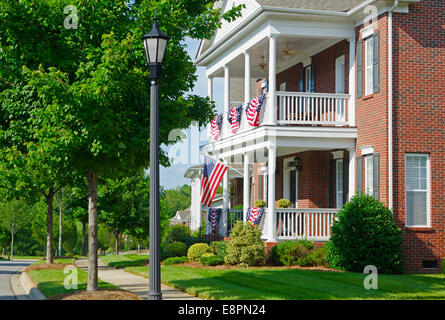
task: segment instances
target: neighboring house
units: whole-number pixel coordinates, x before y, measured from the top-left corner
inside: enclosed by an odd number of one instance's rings
[[[270,246],[281,240],[306,237],[315,241],[327,241],[330,236],[330,226],[340,207],[358,192],[366,192],[393,209],[395,222],[403,230],[405,266],[407,272],[439,272],[440,261],[445,255],[445,133],[444,88],[445,74],[444,1],[430,0],[404,0],[394,1],[372,0],[293,0],[232,0],[219,2],[223,12],[233,5],[245,3],[241,18],[231,23],[225,22],[211,39],[202,41],[195,63],[206,68],[211,99],[215,90],[224,92],[224,114],[221,136],[216,140],[209,134],[209,143],[202,147],[202,151],[222,160],[241,167],[242,176],[232,177],[229,171],[224,180],[224,209],[243,203],[245,209],[252,206],[257,198],[268,202],[262,225],[264,239]],[[245,103],[262,93],[268,93],[261,109],[259,127],[249,126],[243,111],[240,129],[233,135],[227,117],[230,108],[238,101]],[[191,180],[196,184],[192,206],[192,224],[199,225],[202,215],[194,215],[194,205],[199,207],[200,174],[195,174]],[[277,210],[275,201],[285,197],[292,202],[293,208]],[[226,235],[229,213],[225,212],[221,225],[221,235]],[[214,88],[212,78],[224,78],[224,86]],[[229,186],[237,193],[230,204]],[[368,19],[374,11],[377,16],[372,20]]]
[[[191,208],[187,208],[187,209],[181,211],[177,211],[174,217],[170,219],[170,223],[168,224],[173,225],[180,224],[190,227],[191,219]]]

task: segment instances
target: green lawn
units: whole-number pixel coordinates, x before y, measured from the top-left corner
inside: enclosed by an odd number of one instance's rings
[[[162,282],[193,295],[206,299],[215,299],[219,300],[230,299],[258,299],[262,300],[283,299],[289,300],[300,299],[445,299],[445,274],[399,275],[378,275],[378,290],[366,290],[363,285],[365,274],[347,272],[347,273],[317,271],[280,268],[281,269],[229,269],[223,270],[177,266],[162,266]],[[130,267],[124,269],[127,271],[148,277],[148,266],[144,267]]]
[[[54,258],[53,263],[62,264],[73,264],[75,260],[74,258],[66,258],[62,259],[55,259]],[[46,259],[42,259],[44,260],[39,260],[33,263],[34,264],[42,264],[46,263]]]
[[[29,275],[38,288],[45,296],[49,298],[53,296],[58,294],[62,294],[79,290],[86,290],[87,286],[88,273],[80,269],[77,269],[78,273],[78,288],[69,290],[65,289],[64,284],[64,279],[70,274],[64,274],[64,269],[45,269],[43,270],[33,270],[28,272]],[[113,285],[99,280],[98,284],[100,289],[119,289]]]
[[[13,260],[28,260],[41,259],[44,257],[40,256],[13,256]]]
[[[134,266],[142,266],[148,264],[148,255],[128,254],[126,255],[110,255],[102,256],[100,257],[104,263],[108,266],[116,268],[122,268]]]

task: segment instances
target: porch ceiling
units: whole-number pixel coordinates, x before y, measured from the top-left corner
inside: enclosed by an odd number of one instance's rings
[[[277,73],[283,71],[292,66],[302,61],[342,40],[341,38],[331,39],[333,38],[318,38],[283,36],[277,37]],[[252,79],[266,78],[268,74],[269,48],[269,42],[268,38],[264,38],[256,44],[249,50],[251,54],[251,75]],[[244,54],[240,54],[229,63],[230,75],[231,78],[244,78],[245,62]],[[213,73],[212,77],[224,77],[224,69],[221,68]],[[289,51],[289,55],[284,54],[287,48]],[[264,69],[260,66],[263,62],[265,64]]]

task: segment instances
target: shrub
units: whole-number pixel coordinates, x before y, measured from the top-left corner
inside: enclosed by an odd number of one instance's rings
[[[181,225],[177,224],[179,225],[173,225],[168,228],[165,243],[167,244],[175,242],[180,242],[185,243],[187,247],[188,247],[193,244],[193,238],[191,235],[190,230],[187,226]]]
[[[254,204],[256,208],[264,207],[266,206],[266,202],[263,200],[256,200]]]
[[[232,265],[242,265],[255,266],[264,264],[266,258],[265,247],[264,243],[261,238],[262,231],[256,226],[255,226],[250,223],[243,223],[242,221],[238,221],[233,228],[230,236],[231,238],[227,243],[227,253],[224,259],[225,263]]]
[[[291,204],[290,200],[286,199],[280,199],[279,201],[278,199],[277,206],[279,208],[288,208],[292,205]]]
[[[216,241],[209,244],[212,252],[217,256],[223,259],[224,259],[227,253],[227,241]]]
[[[323,247],[310,251],[307,255],[299,258],[297,262],[298,265],[303,266],[325,266],[326,264],[326,260],[327,250],[323,245]]]
[[[298,240],[296,241],[285,241],[275,246],[271,250],[271,259],[273,264],[278,265],[283,265],[287,266],[296,265],[298,260],[303,257],[304,257],[310,253],[310,251],[314,249],[314,245],[312,242],[305,240]]]
[[[173,243],[166,244],[164,249],[165,251],[165,256],[166,258],[175,257],[179,257],[186,256],[187,254],[187,246],[185,243],[179,242],[171,242]]]
[[[442,261],[442,273],[445,274],[445,256],[444,259]]]
[[[200,263],[203,265],[208,266],[212,266],[221,265],[224,263],[224,259],[221,258],[215,255],[207,256],[203,255],[200,259]]]
[[[210,248],[208,244],[204,243],[197,243],[193,245],[188,249],[187,258],[188,256],[189,260],[195,261],[199,260],[202,256],[203,254],[208,253],[210,252]]]
[[[402,272],[402,252],[401,248],[402,240],[402,231],[397,226],[394,221],[392,212],[379,201],[368,195],[360,195],[352,198],[338,213],[337,218],[332,227],[331,244],[327,246],[328,252],[327,259],[330,267],[355,272],[362,272],[365,266],[370,265],[375,266],[380,273],[398,273]]]
[[[163,263],[165,265],[169,265],[180,264],[187,263],[188,262],[188,258],[185,256],[181,256],[183,257],[171,257],[164,260]]]
[[[203,258],[203,257],[206,258],[215,256],[215,254],[211,252],[207,252],[205,253],[200,257]]]

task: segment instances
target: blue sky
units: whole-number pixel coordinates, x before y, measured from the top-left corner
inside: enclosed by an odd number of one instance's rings
[[[176,164],[166,168],[161,166],[160,175],[160,185],[167,189],[174,188],[178,186],[182,186],[184,184],[190,184],[190,179],[185,178],[184,174],[187,168],[197,163],[191,163],[189,164]],[[198,79],[191,93],[202,96],[207,96],[207,80],[205,74],[205,67],[197,67],[197,73]],[[223,79],[216,79],[213,84],[214,88],[214,98],[218,112],[222,112],[223,98],[223,90],[215,90],[223,84]],[[194,60],[201,41],[192,39],[186,39],[185,43],[186,49],[192,60]],[[189,150],[189,154],[197,153],[200,150]],[[199,142],[202,146],[203,141]],[[174,146],[177,148],[182,146]]]

